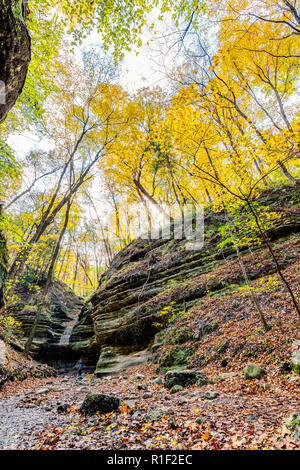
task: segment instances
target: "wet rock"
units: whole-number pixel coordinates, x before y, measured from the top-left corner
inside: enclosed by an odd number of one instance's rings
[[[97,412],[102,413],[107,413],[119,410],[120,404],[121,404],[120,399],[116,397],[103,394],[88,394],[85,399],[80,408],[80,412],[90,415],[96,414]]]
[[[260,378],[266,374],[265,370],[260,366],[254,363],[248,363],[244,369],[244,378],[247,379],[256,379]]]

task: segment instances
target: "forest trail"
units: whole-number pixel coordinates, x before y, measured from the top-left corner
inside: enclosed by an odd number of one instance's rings
[[[282,427],[284,418],[299,409],[296,387],[294,392],[290,390],[286,392],[286,383],[276,384],[264,390],[253,384],[239,387],[242,391],[236,391],[241,379],[233,374],[229,379],[217,384],[210,384],[202,387],[192,386],[172,395],[162,384],[153,383],[153,369],[150,364],[133,368],[122,375],[98,379],[91,375],[80,377],[66,375],[51,379],[27,379],[21,383],[7,383],[0,393],[0,449],[7,449],[150,449],[182,449],[248,449],[299,448],[299,443],[295,442]],[[120,413],[111,413],[89,417],[80,414],[79,409],[87,393],[107,393],[120,398],[122,404]],[[147,416],[159,408],[164,410],[165,415],[151,422]],[[216,399],[206,399],[205,395],[209,389],[218,392]]]

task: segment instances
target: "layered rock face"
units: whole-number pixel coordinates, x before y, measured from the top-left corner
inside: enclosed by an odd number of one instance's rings
[[[0,0],[0,124],[6,117],[8,112],[14,105],[22,90],[24,85],[31,56],[31,44],[30,37],[25,24],[26,10],[26,3],[22,0]]]
[[[64,334],[69,327],[77,321],[78,315],[82,307],[82,302],[67,285],[58,280],[54,280],[50,286],[48,293],[46,302],[38,323],[32,349],[33,354],[37,359],[41,359],[49,363],[54,363],[61,360],[65,363],[69,361],[76,360],[74,353],[69,347],[69,342],[67,337],[63,338]],[[46,280],[45,276],[39,276],[33,271],[29,270],[24,274],[15,291],[16,300],[11,302],[6,306],[5,313],[12,316],[21,323],[25,339],[28,337],[37,310],[37,306],[40,292],[43,288]]]
[[[5,244],[5,240],[3,236],[0,231],[0,311],[4,306],[4,284],[7,272],[7,262],[8,262],[6,246]]]
[[[222,294],[232,284],[244,284],[243,276],[238,266],[223,279],[214,280],[214,276],[207,276],[207,281],[203,282],[203,276],[236,259],[236,253],[232,246],[224,248],[218,246],[221,240],[219,227],[225,224],[225,215],[208,212],[205,217],[205,243],[203,249],[196,251],[186,250],[186,240],[136,240],[117,254],[106,273],[102,276],[99,287],[82,313],[80,320],[71,335],[72,347],[80,349],[83,354],[85,346],[93,347],[94,356],[97,352],[96,343],[101,350],[96,369],[97,375],[118,372],[131,364],[142,362],[147,357],[141,351],[146,350],[159,330],[164,329],[166,319],[174,314],[181,315],[208,293]],[[270,240],[286,239],[293,233],[298,232],[300,227],[300,214],[297,205],[299,201],[299,192],[292,187],[286,187],[281,190],[268,191],[261,196],[261,203],[277,211],[280,216],[268,231]],[[174,342],[173,358],[165,357],[163,367],[170,368],[174,363],[184,366],[188,358],[194,351],[182,351],[182,333],[178,332]],[[275,267],[271,260],[265,264],[252,267],[253,262],[247,261],[248,247],[241,247],[241,251],[249,265],[249,279],[256,279],[265,274],[275,272]],[[291,261],[293,256],[279,254],[280,263],[283,268]],[[161,332],[156,338],[152,351],[159,345]],[[263,250],[262,246],[254,246],[252,250]],[[213,328],[212,324],[202,328]]]

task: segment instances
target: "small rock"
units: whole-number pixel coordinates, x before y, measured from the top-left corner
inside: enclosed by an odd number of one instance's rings
[[[300,375],[300,354],[296,354],[298,355],[293,356],[291,362],[291,367],[293,371],[294,372],[299,375]]]
[[[170,389],[170,393],[173,394],[183,390],[183,387],[180,385],[175,385]]]
[[[188,400],[184,398],[180,399],[179,399],[177,403],[178,405],[182,405],[189,402],[188,401]]]
[[[139,389],[137,390],[140,390],[147,391],[148,389],[147,385],[145,384],[139,384],[137,388]]]
[[[299,382],[299,377],[295,376],[297,375],[292,375],[290,378],[289,376],[288,383],[295,384]]]
[[[176,430],[174,429],[178,429],[179,426],[177,422],[173,416],[170,419],[170,425],[171,429]]]
[[[207,420],[207,418],[203,416],[200,416],[195,419],[195,423],[200,424],[204,424]]]
[[[246,419],[247,423],[248,422],[258,421],[256,420],[258,419],[255,415],[249,414]]]
[[[124,403],[130,408],[134,408],[136,404],[136,400],[134,399],[128,399],[126,400],[125,398]]]
[[[248,363],[244,369],[244,378],[247,379],[253,379],[260,378],[264,375],[266,374],[265,370],[260,366],[256,364],[252,363]]]
[[[70,405],[68,404],[62,404],[57,407],[57,412],[60,413],[67,413],[67,412],[70,407]]]
[[[88,394],[85,399],[81,406],[80,411],[85,413],[89,415],[92,415],[98,412],[103,413],[107,413],[118,410],[120,406],[120,401],[117,397],[101,394]]]
[[[152,394],[150,393],[147,393],[143,394],[142,398],[143,396],[143,399],[148,399],[152,397]]]
[[[286,374],[290,373],[292,369],[291,368],[291,364],[287,362],[284,362],[280,367],[279,372],[284,375],[285,374]]]
[[[46,394],[50,392],[55,390],[55,388],[50,386],[51,387],[45,387],[41,388],[36,391],[36,394]]]
[[[137,375],[133,376],[133,380],[135,381],[144,380],[146,377],[144,375],[140,374],[135,374]]]
[[[210,400],[215,399],[219,396],[219,392],[213,391],[206,391],[203,396],[205,398]]]
[[[173,415],[174,413],[172,409],[172,408],[159,407],[151,410],[148,413],[145,417],[145,420],[148,421],[157,421],[161,419],[163,415],[168,416]]]
[[[204,373],[196,370],[178,370],[174,371],[168,371],[165,376],[165,380],[164,387],[171,389],[173,386],[178,385],[185,387],[191,385],[196,384],[200,386],[207,384],[208,380]]]
[[[161,377],[159,377],[155,378],[152,382],[152,384],[163,384],[163,381]]]

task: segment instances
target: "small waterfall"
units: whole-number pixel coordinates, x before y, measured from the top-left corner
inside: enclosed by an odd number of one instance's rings
[[[68,322],[66,327],[63,333],[60,338],[60,340],[58,346],[68,346],[72,330],[77,321],[77,317],[72,320],[73,321]]]

